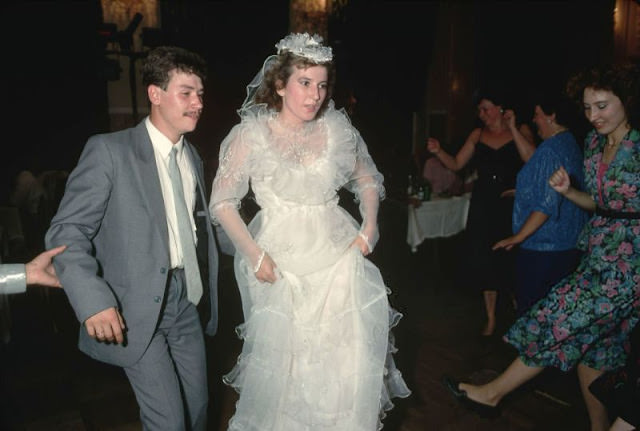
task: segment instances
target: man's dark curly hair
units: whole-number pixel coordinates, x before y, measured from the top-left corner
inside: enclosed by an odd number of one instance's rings
[[[195,53],[179,47],[169,46],[161,46],[155,48],[149,52],[144,60],[142,67],[142,81],[145,88],[151,85],[155,85],[166,91],[170,78],[170,72],[173,70],[197,75],[204,84],[207,73],[207,68],[206,63],[202,57]]]
[[[576,74],[569,79],[566,86],[566,93],[572,99],[582,108],[583,102],[583,93],[586,88],[591,88],[597,90],[610,91],[618,97],[622,103],[629,122],[632,128],[637,129],[640,127],[640,115],[638,103],[638,99],[640,88],[640,69],[637,64],[627,63],[622,64],[613,64],[594,67],[583,71]]]

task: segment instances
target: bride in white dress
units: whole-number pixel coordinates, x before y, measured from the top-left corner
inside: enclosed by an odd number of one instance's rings
[[[242,121],[232,129],[221,145],[219,167],[213,183],[210,208],[216,223],[220,223],[236,246],[235,272],[243,303],[245,322],[236,329],[244,345],[236,366],[223,379],[240,393],[235,413],[229,424],[229,430],[370,431],[381,429],[385,412],[393,407],[392,397],[407,397],[410,393],[391,356],[395,351],[390,330],[402,316],[388,305],[388,291],[378,269],[364,256],[370,254],[378,238],[377,217],[379,200],[384,197],[383,181],[361,137],[344,113],[334,108],[330,95],[334,77],[331,48],[323,45],[320,36],[305,34],[291,34],[277,43],[278,54],[270,56],[247,89],[248,96],[239,112]],[[339,205],[337,191],[343,187],[355,193],[363,223],[359,224]],[[247,227],[237,211],[250,186],[261,209]]]

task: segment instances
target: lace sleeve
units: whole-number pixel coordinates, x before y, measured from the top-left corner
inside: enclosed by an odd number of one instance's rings
[[[362,223],[360,231],[369,245],[370,251],[374,248],[379,238],[377,219],[380,200],[384,199],[385,195],[385,190],[383,184],[383,176],[378,170],[368,151],[367,147],[360,135],[356,132],[357,143],[356,146],[356,159],[354,169],[349,182],[344,186],[355,194],[357,203],[359,201],[359,210],[362,217]]]
[[[218,220],[215,209],[221,206],[233,205],[236,209],[239,208],[241,199],[247,194],[249,177],[248,168],[248,158],[250,154],[250,150],[243,137],[244,136],[242,125],[237,125],[230,132],[221,144],[218,168],[213,182],[210,201],[210,208],[214,223],[218,225]]]
[[[221,225],[233,243],[237,251],[244,255],[254,267],[260,257],[262,251],[252,237],[238,211],[241,199],[246,195],[249,189],[249,160],[252,155],[250,143],[246,136],[246,128],[241,124],[234,127],[222,143],[220,152],[218,169],[213,183],[209,207],[214,223]]]

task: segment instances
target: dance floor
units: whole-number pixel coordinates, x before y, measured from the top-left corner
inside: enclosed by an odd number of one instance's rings
[[[378,265],[392,293],[389,301],[405,315],[394,331],[397,347],[396,362],[413,392],[409,398],[396,401],[396,406],[386,418],[384,431],[505,430],[588,430],[588,421],[575,374],[547,371],[503,400],[501,416],[494,419],[482,419],[460,406],[446,391],[440,381],[444,374],[477,382],[489,379],[503,369],[514,358],[515,352],[497,336],[487,338],[478,335],[484,322],[482,299],[472,280],[466,280],[464,257],[465,241],[464,232],[451,238],[426,240],[414,254],[406,242],[406,205],[390,199],[382,203],[380,218],[381,239],[371,259]],[[78,327],[62,291],[31,290],[26,294],[11,297],[12,330],[10,343],[0,346],[1,406],[0,429],[28,431],[75,430],[125,431],[141,429],[135,399],[121,369],[97,362],[80,353],[76,346]],[[221,316],[219,334],[208,341],[210,402],[210,430],[225,430],[236,400],[236,394],[221,383],[221,375],[232,367],[241,345],[232,330],[241,320],[240,300],[233,280],[231,261],[226,258],[221,273],[220,306]],[[500,334],[513,320],[513,311],[507,298],[499,302]]]

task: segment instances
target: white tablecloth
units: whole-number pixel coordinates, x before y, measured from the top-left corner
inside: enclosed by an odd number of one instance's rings
[[[427,238],[431,238],[446,237],[454,235],[465,229],[467,220],[471,193],[467,193],[461,196],[456,196],[448,198],[435,198],[432,200],[424,202],[417,208],[412,205],[408,205],[408,220],[407,241],[413,252],[417,251],[417,247]]]

